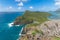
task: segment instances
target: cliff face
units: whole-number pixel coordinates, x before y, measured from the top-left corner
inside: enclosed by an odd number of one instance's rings
[[[17,20],[14,21],[14,25],[20,25],[25,24],[29,24],[33,22],[33,20],[31,18],[30,20],[25,17],[21,16],[15,19]]]
[[[43,23],[38,26],[34,27],[34,26],[26,28],[24,28],[26,33],[24,33],[24,36],[22,33],[20,40],[60,40],[60,20],[53,20],[51,21],[47,21]],[[33,32],[34,31],[36,32]]]
[[[60,37],[60,20],[51,20],[53,21],[48,21],[40,25],[42,26],[38,27],[41,29],[46,36],[53,36]]]

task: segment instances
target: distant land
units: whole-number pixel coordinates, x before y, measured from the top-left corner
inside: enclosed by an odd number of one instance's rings
[[[55,11],[53,12],[60,13],[60,8]]]

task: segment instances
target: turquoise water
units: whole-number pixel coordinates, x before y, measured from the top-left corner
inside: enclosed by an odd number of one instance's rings
[[[51,12],[49,13],[53,15],[49,17],[49,19],[54,20],[60,20],[60,13],[55,12]]]
[[[12,22],[16,19],[16,17],[24,15],[23,14],[23,12],[0,12],[0,40],[17,40],[19,36],[19,34],[21,30],[24,25],[20,26],[21,27],[15,26],[9,27],[9,25],[8,24]]]

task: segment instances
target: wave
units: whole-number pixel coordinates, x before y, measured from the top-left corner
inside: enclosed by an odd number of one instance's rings
[[[21,25],[14,25],[13,26],[14,22],[10,23],[8,23],[8,26],[11,27],[15,26],[19,27]]]
[[[19,34],[20,35],[21,35],[24,27],[23,26]]]
[[[11,27],[12,27],[14,23],[12,22],[13,23],[9,23],[8,26]]]
[[[23,26],[20,32],[19,35],[20,37],[22,33],[24,27]],[[19,37],[17,40],[19,40],[21,38]]]

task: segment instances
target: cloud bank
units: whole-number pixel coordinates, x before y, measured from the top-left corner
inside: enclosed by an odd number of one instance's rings
[[[18,3],[18,6],[22,7],[23,6],[23,2],[19,2],[21,3]]]
[[[60,7],[60,0],[55,0],[55,6]]]

